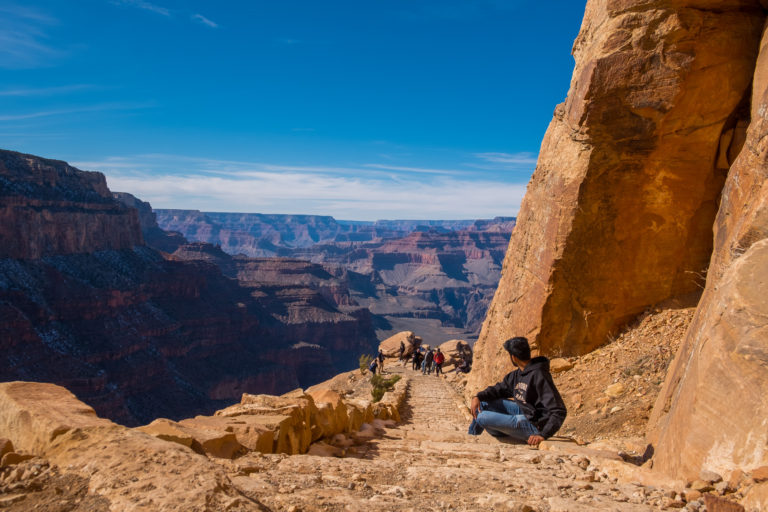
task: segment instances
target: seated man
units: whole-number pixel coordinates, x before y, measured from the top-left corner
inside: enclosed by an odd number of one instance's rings
[[[525,337],[515,337],[505,341],[504,346],[517,369],[506,375],[502,381],[485,389],[472,398],[470,409],[474,419],[469,429],[469,434],[478,435],[486,428],[491,435],[498,437],[506,436],[536,446],[545,439],[555,434],[562,424],[566,416],[567,410],[549,372],[549,360],[542,356],[531,359],[530,347]]]

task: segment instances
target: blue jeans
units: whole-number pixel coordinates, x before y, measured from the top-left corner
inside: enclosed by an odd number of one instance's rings
[[[481,402],[481,409],[477,416],[470,425],[468,433],[472,435],[480,435],[485,428],[491,436],[502,437],[507,436],[519,441],[526,442],[531,435],[541,435],[537,428],[527,419],[518,405],[513,400],[497,399],[489,402]]]

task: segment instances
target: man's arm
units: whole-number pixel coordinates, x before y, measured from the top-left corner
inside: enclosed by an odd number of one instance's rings
[[[516,370],[505,376],[503,380],[492,386],[490,386],[483,390],[477,393],[477,397],[482,401],[487,401],[502,398],[508,398],[512,396],[514,392],[513,388],[514,376]]]

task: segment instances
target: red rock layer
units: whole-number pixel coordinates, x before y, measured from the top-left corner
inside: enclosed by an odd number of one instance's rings
[[[0,258],[38,258],[55,254],[85,253],[111,249],[117,250],[143,244],[137,212],[114,201],[102,173],[78,171],[65,163],[0,149]]]

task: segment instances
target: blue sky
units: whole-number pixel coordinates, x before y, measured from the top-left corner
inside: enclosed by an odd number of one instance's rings
[[[574,63],[569,51],[582,21],[585,0],[526,1],[522,0],[262,0],[244,1],[144,0],[0,1],[0,147],[65,160],[83,169],[105,172],[110,189],[130,192],[160,208],[191,208],[212,211],[329,214],[341,219],[418,218],[481,218],[516,214],[554,106],[565,99]]]

